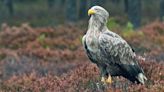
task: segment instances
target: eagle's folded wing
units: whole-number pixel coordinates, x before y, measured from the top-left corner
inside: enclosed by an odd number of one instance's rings
[[[113,63],[122,64],[126,64],[130,65],[128,64],[134,65],[138,64],[135,59],[135,54],[132,50],[131,48],[127,43],[127,42],[120,37],[116,35],[117,36],[107,34],[105,33],[106,34],[101,34],[99,40],[99,45],[104,54],[108,57],[110,58],[108,59],[112,59],[113,56],[116,59],[114,60],[110,60],[110,62],[112,61]]]

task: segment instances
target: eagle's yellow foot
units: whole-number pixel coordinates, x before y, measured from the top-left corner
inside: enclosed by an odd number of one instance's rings
[[[101,82],[105,83],[106,82],[105,77],[101,77]]]
[[[105,82],[111,84],[112,84],[112,77],[109,75]]]
[[[110,76],[108,76],[107,80],[105,77],[101,77],[101,82],[105,83],[106,85],[106,83],[109,84],[107,83],[112,84],[112,77]]]

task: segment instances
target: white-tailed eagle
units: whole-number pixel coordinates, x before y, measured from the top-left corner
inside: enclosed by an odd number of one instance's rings
[[[122,76],[126,78],[134,83],[135,82],[144,84],[144,81],[147,80],[146,75],[145,77],[143,69],[139,66],[139,65],[135,54],[131,48],[125,40],[117,34],[109,30],[108,29],[106,25],[109,15],[107,11],[103,8],[99,6],[93,6],[92,8],[88,10],[88,15],[90,15],[89,23],[87,32],[83,37],[82,42],[88,57],[93,63],[97,64],[98,68],[100,69],[101,77],[101,81],[107,83],[112,83],[111,75],[112,76]]]

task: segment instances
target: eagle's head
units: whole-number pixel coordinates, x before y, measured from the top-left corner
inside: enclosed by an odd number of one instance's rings
[[[93,17],[94,20],[98,20],[102,23],[106,23],[108,19],[109,15],[109,12],[108,14],[107,9],[106,11],[103,7],[99,6],[95,6],[91,7],[88,11],[88,16],[89,14],[92,18]]]

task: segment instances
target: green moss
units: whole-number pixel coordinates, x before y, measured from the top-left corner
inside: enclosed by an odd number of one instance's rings
[[[36,39],[41,43],[43,43],[46,37],[46,35],[44,34],[43,34],[39,35],[40,36]]]
[[[46,34],[45,33],[41,33],[43,34],[39,35],[37,39],[43,48],[48,49],[49,49],[49,45],[48,44],[47,45],[45,41],[46,37]]]
[[[122,33],[123,37],[128,38],[130,38],[136,36],[140,37],[144,37],[144,33],[141,31],[135,31],[134,28],[133,24],[130,22],[127,23],[127,24],[123,29]]]

